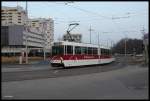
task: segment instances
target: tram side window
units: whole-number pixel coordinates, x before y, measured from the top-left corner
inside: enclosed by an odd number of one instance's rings
[[[73,54],[73,46],[67,46],[67,54]]]
[[[110,55],[110,50],[108,49],[106,49],[106,54],[109,55]]]
[[[77,46],[75,46],[75,54],[81,54],[81,47]]]
[[[89,55],[92,54],[92,48],[90,47],[88,47],[88,53]]]
[[[62,46],[52,46],[52,53],[53,57],[55,55],[62,55],[64,52],[64,47]]]
[[[108,55],[112,54],[111,53],[111,50],[108,50]]]
[[[105,49],[101,48],[101,54],[104,55],[105,55]]]
[[[81,47],[82,53],[83,54],[87,54],[87,47]]]
[[[101,54],[104,55],[109,55],[110,54],[110,50],[109,49],[105,49],[101,48]]]
[[[98,53],[98,49],[97,48],[93,48],[93,54],[97,55]]]

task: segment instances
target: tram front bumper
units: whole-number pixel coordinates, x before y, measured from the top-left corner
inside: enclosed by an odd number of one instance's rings
[[[63,65],[62,60],[51,60],[50,62],[52,66],[62,66]]]

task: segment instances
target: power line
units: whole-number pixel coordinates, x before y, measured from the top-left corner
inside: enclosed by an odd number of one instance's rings
[[[101,17],[107,19],[112,19],[110,17],[104,16],[100,14],[86,10],[75,6],[67,5],[70,6],[81,11],[88,13],[93,15],[93,14]]]

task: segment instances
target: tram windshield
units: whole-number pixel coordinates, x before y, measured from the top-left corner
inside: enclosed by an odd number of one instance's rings
[[[63,55],[64,51],[64,46],[60,45],[58,46],[52,46],[52,53],[53,57],[55,55]]]

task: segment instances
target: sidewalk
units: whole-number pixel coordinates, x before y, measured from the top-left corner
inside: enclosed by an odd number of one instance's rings
[[[28,66],[22,67],[8,68],[2,68],[2,72],[16,72],[25,71],[29,71],[42,70],[50,70],[51,66],[49,65],[45,66],[47,65],[35,66],[31,65],[31,67],[29,64]]]
[[[30,62],[30,64],[4,64],[0,65],[2,66],[2,70],[1,68],[2,72],[15,72],[26,71],[41,70],[49,70],[51,67],[50,62],[49,64],[48,60],[44,61],[42,61]]]

